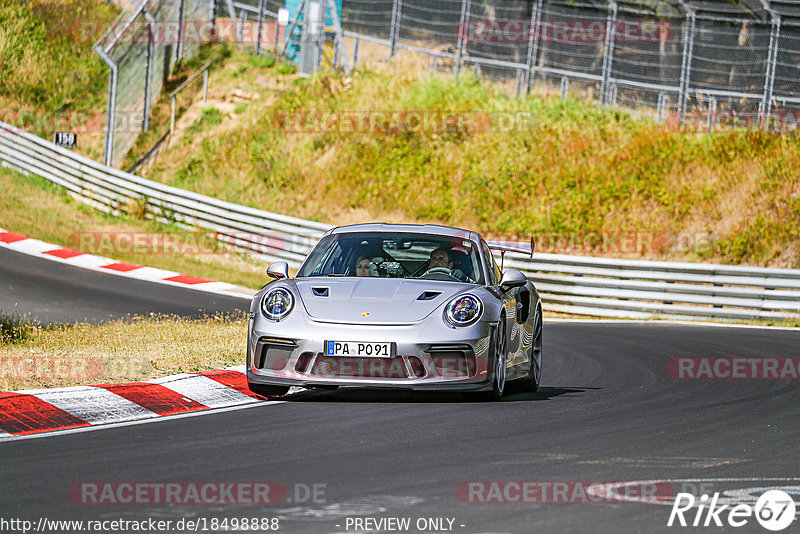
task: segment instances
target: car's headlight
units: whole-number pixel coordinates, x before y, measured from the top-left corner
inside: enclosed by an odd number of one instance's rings
[[[294,298],[292,294],[288,289],[281,287],[277,287],[267,292],[262,299],[261,306],[263,314],[268,318],[274,320],[279,320],[287,316],[292,310],[294,303]]]
[[[477,321],[481,315],[483,306],[481,301],[477,296],[470,294],[458,295],[446,305],[444,314],[447,321],[454,326],[467,326]]]

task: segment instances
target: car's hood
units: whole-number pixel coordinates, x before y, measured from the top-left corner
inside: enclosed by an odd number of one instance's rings
[[[311,318],[324,321],[365,324],[410,324],[422,320],[453,296],[475,286],[471,284],[441,281],[373,278],[337,278],[320,277],[294,279],[304,306]]]

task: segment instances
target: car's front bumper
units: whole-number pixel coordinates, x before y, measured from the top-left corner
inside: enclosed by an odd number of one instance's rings
[[[416,324],[400,325],[354,325],[315,321],[302,314],[280,322],[270,321],[256,313],[249,323],[247,358],[247,381],[258,384],[307,387],[322,386],[343,386],[424,390],[481,391],[491,387],[489,348],[492,325],[482,322],[463,328],[452,328],[442,321],[426,320]],[[335,358],[324,355],[325,341],[393,342],[395,350],[392,358]]]

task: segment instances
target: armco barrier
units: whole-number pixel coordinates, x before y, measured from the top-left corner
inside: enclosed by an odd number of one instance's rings
[[[780,319],[800,316],[800,270],[630,260],[536,253],[532,259],[518,253],[506,253],[504,266],[521,270],[537,285],[548,310],[583,315],[632,318],[712,318],[725,320]],[[0,164],[41,177],[65,187],[78,199],[106,212],[118,214],[136,205],[148,217],[190,228],[198,227],[216,232],[219,239],[270,260],[284,260],[296,267],[330,225],[272,213],[223,201],[149,180],[100,164],[0,121]]]

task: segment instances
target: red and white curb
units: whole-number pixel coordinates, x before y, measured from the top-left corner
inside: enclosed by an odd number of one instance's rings
[[[78,429],[100,425],[137,421],[257,403],[265,398],[253,393],[248,389],[244,365],[220,370],[173,375],[142,382],[0,392],[0,442],[41,433]]]
[[[91,270],[169,285],[247,299],[251,299],[257,291],[231,284],[165,270],[122,262],[100,256],[89,254],[55,245],[8,231],[0,228],[0,246],[23,253]]]

